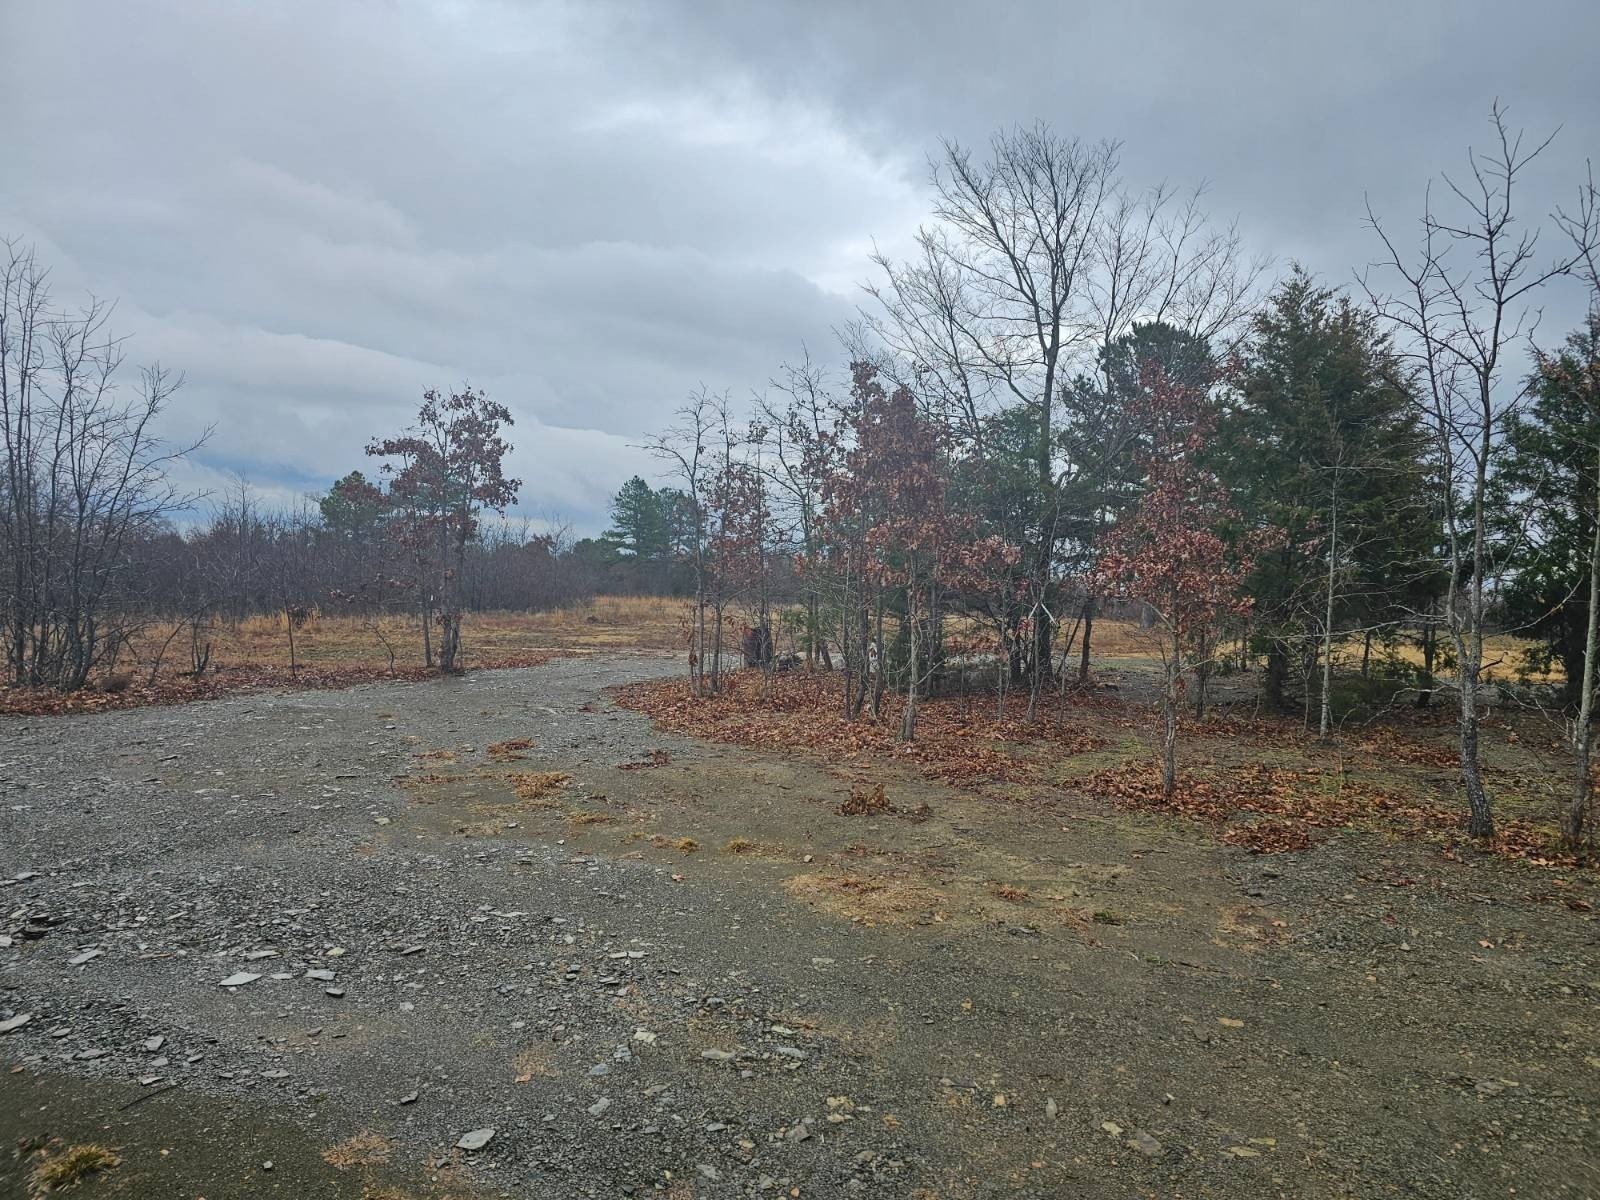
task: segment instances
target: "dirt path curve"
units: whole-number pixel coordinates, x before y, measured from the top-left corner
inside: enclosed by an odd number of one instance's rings
[[[841,817],[851,764],[801,761],[666,738],[605,700],[606,687],[669,670],[660,659],[572,660],[433,683],[238,697],[189,707],[0,722],[0,1021],[31,1015],[0,1039],[0,1137],[109,1141],[124,1163],[84,1196],[447,1196],[1161,1197],[1599,1195],[1600,975],[1593,915],[1548,902],[1546,876],[1497,863],[1447,864],[1423,848],[1349,835],[1302,856],[1253,860],[1184,826],[1130,819],[1066,793],[1019,804],[889,776],[898,815]],[[0,1195],[23,1195],[27,1155],[0,1157]],[[453,1149],[468,1131],[489,1130],[481,1150]]]

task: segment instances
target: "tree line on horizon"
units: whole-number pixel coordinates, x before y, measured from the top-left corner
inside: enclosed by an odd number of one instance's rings
[[[379,468],[347,473],[324,494],[285,511],[264,510],[243,484],[214,504],[208,521],[180,532],[172,517],[197,502],[170,483],[174,449],[153,433],[182,378],[154,367],[121,392],[122,342],[107,330],[108,308],[61,309],[31,251],[6,242],[0,327],[0,630],[10,684],[73,689],[117,662],[136,628],[159,617],[188,630],[192,671],[204,671],[208,622],[281,612],[291,627],[310,610],[415,614],[428,665],[458,667],[465,611],[550,608],[606,588],[691,596],[690,685],[698,696],[718,695],[732,660],[772,667],[784,650],[810,668],[834,671],[844,718],[898,720],[901,737],[915,739],[919,701],[977,672],[1036,717],[1044,700],[1092,683],[1097,620],[1128,614],[1145,626],[1158,665],[1164,792],[1173,794],[1182,710],[1202,713],[1215,675],[1259,665],[1262,701],[1330,737],[1347,717],[1448,698],[1457,709],[1461,775],[1474,835],[1494,831],[1478,746],[1488,679],[1515,680],[1487,643],[1499,631],[1529,638],[1525,674],[1559,678],[1552,695],[1530,686],[1518,694],[1561,723],[1575,762],[1565,835],[1575,849],[1592,837],[1589,774],[1600,577],[1600,210],[1592,177],[1579,182],[1574,206],[1537,221],[1516,207],[1527,166],[1550,142],[1525,144],[1495,107],[1491,145],[1431,198],[1411,239],[1368,214],[1380,260],[1348,289],[1246,256],[1238,229],[1212,224],[1195,193],[1135,189],[1121,176],[1116,145],[1063,138],[1044,125],[998,132],[982,152],[947,141],[932,164],[933,213],[907,262],[878,257],[859,320],[842,330],[838,368],[803,357],[748,406],[702,387],[650,443],[669,482],[626,481],[604,536],[576,541],[502,520],[519,488],[503,471],[511,411],[474,388],[426,393],[413,426],[366,447]],[[1588,289],[1589,317],[1563,340],[1534,341],[1543,294],[1563,279]]]
[[[1181,706],[1203,712],[1216,673],[1259,664],[1262,701],[1330,737],[1343,719],[1433,703],[1446,690],[1456,711],[1461,783],[1475,837],[1495,830],[1478,742],[1492,684],[1546,713],[1567,739],[1575,761],[1563,835],[1575,852],[1592,841],[1590,769],[1600,556],[1600,210],[1592,175],[1577,181],[1574,206],[1539,218],[1518,209],[1521,179],[1550,142],[1526,143],[1494,107],[1490,145],[1428,200],[1414,244],[1368,212],[1379,259],[1348,288],[1329,286],[1296,266],[1272,284],[1233,228],[1212,226],[1192,195],[1129,188],[1112,145],[1062,138],[1043,126],[999,132],[982,153],[948,141],[932,165],[933,214],[905,263],[881,257],[859,321],[841,332],[843,370],[806,360],[783,369],[750,413],[702,387],[652,443],[672,480],[651,505],[643,480],[631,481],[615,507],[624,554],[649,543],[650,512],[684,513],[691,526],[670,551],[693,579],[695,622],[690,687],[704,697],[721,692],[730,609],[763,630],[776,620],[806,663],[841,669],[841,714],[878,718],[893,695],[903,738],[915,738],[917,702],[977,663],[992,663],[997,691],[1022,691],[1031,720],[1048,691],[1091,684],[1096,620],[1111,608],[1138,617],[1158,661],[1163,794],[1174,794]],[[1562,339],[1535,341],[1539,304],[1560,280],[1584,289],[1589,315]],[[774,571],[793,569],[798,606],[773,610]],[[1529,639],[1523,661],[1506,663],[1488,639],[1501,632]]]

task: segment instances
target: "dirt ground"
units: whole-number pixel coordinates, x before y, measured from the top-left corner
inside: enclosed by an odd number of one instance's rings
[[[1557,890],[1547,870],[1366,830],[1327,831],[1307,853],[1253,857],[1189,821],[1126,812],[1077,785],[1095,762],[1027,789],[931,782],[909,767],[874,772],[893,811],[840,812],[860,773],[846,760],[671,737],[613,703],[610,688],[673,670],[662,658],[594,656],[428,683],[246,695],[189,706],[0,721],[0,1021],[30,1018],[0,1037],[0,1195],[23,1195],[40,1146],[101,1141],[123,1161],[75,1194],[103,1196],[604,1197],[1377,1197],[1600,1197],[1600,955],[1590,879]],[[455,1148],[464,1133],[494,1129],[480,1150]]]

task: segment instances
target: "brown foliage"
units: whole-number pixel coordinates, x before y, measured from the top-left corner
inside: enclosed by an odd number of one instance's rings
[[[1257,854],[1271,854],[1304,850],[1310,847],[1309,829],[1304,823],[1292,820],[1265,820],[1228,829],[1223,835],[1222,841]]]
[[[884,785],[879,783],[869,789],[864,786],[851,788],[847,799],[836,808],[837,813],[842,816],[890,814],[896,811],[886,798]]]
[[[990,713],[962,712],[962,702],[952,697],[920,701],[917,741],[898,740],[898,708],[891,702],[877,722],[865,717],[851,722],[841,717],[843,680],[838,675],[795,673],[767,677],[765,696],[760,672],[730,674],[718,696],[695,698],[680,680],[660,680],[628,685],[616,690],[620,705],[646,713],[664,730],[757,748],[807,749],[858,762],[899,762],[920,767],[928,776],[955,784],[985,780],[1026,782],[1036,777],[1036,766],[1007,752],[1006,743],[1038,743],[1064,756],[1103,748],[1105,740],[1082,729],[1072,729],[1050,714],[1031,726],[1021,720],[996,721]]]
[[[1221,840],[1256,853],[1278,853],[1308,849],[1311,829],[1369,826],[1410,837],[1435,836],[1446,839],[1446,856],[1458,857],[1456,846],[1466,837],[1466,813],[1345,780],[1331,784],[1325,772],[1251,764],[1231,770],[1224,783],[1188,775],[1181,778],[1171,804],[1162,803],[1160,775],[1152,763],[1136,762],[1098,772],[1079,785],[1090,794],[1112,800],[1119,808],[1167,811],[1215,825],[1226,824],[1247,813],[1264,819],[1226,829]],[[1504,820],[1489,847],[1498,856],[1539,866],[1571,866],[1574,860],[1557,852],[1555,834],[1525,821]],[[1418,757],[1425,761],[1428,747],[1418,745]]]

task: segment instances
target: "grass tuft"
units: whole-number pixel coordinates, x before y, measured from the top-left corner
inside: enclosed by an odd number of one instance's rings
[[[995,883],[990,888],[991,893],[998,898],[1014,903],[1024,903],[1029,899],[1030,893],[1028,889],[1007,884]]]
[[[523,772],[510,775],[509,780],[518,798],[529,803],[540,803],[565,787],[570,781],[570,775],[564,772]]]
[[[523,737],[490,744],[486,749],[489,759],[500,762],[523,760],[527,756],[521,752],[535,747],[534,739]]]
[[[342,1171],[356,1167],[381,1165],[388,1162],[391,1151],[390,1141],[382,1135],[372,1130],[363,1130],[345,1141],[324,1151],[321,1157],[330,1165]]]
[[[55,1152],[47,1152],[30,1174],[30,1185],[34,1195],[47,1195],[64,1191],[95,1175],[112,1170],[120,1164],[120,1158],[111,1148],[95,1143],[73,1144]]]

